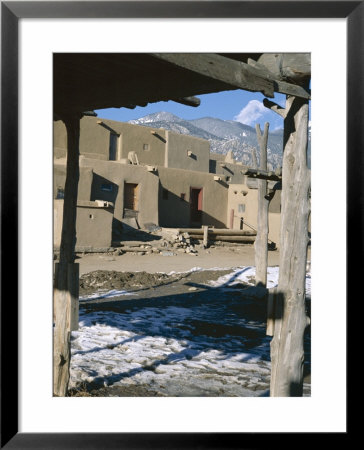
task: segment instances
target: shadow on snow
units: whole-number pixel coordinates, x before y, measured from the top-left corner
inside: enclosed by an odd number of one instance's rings
[[[85,327],[97,324],[120,327],[122,318],[122,329],[137,335],[106,347],[97,347],[83,351],[77,351],[73,354],[93,353],[113,348],[131,341],[140,340],[147,337],[163,337],[167,339],[183,340],[185,348],[179,352],[171,354],[150,364],[117,374],[96,377],[92,382],[93,386],[109,385],[147,370],[154,370],[159,366],[182,360],[190,360],[202,353],[213,349],[219,351],[219,360],[235,357],[234,361],[246,362],[253,361],[270,361],[270,337],[266,335],[267,307],[266,290],[241,283],[228,287],[226,282],[223,286],[215,287],[188,282],[184,284],[201,290],[186,293],[162,295],[163,286],[158,286],[153,292],[153,296],[133,298],[108,299],[96,302],[91,301],[80,304],[80,317]],[[310,374],[310,330],[308,326],[305,335],[305,353],[304,376]],[[261,396],[269,396],[269,390],[264,392]],[[235,358],[241,353],[245,354],[240,359]],[[236,280],[240,272],[233,275]],[[233,282],[231,277],[228,282]]]

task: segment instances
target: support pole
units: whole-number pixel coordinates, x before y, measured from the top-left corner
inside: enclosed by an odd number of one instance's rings
[[[308,221],[310,209],[309,200],[310,172],[307,166],[308,116],[308,101],[295,97],[287,97],[285,112],[279,112],[284,118],[284,144],[282,178],[281,244],[280,249],[280,263],[278,287],[274,295],[274,334],[271,344],[271,358],[272,364],[270,393],[271,397],[297,397],[303,395],[304,332],[308,322],[305,311],[305,283],[308,237]]]
[[[67,130],[67,166],[65,187],[62,232],[60,250],[60,259],[55,272],[54,295],[54,322],[53,345],[53,395],[58,396],[66,396],[69,382],[70,352],[70,332],[72,327],[71,320],[71,310],[75,308],[72,298],[76,296],[74,287],[76,283],[74,274],[78,278],[77,264],[74,264],[75,257],[76,231],[76,214],[79,174],[79,155],[80,115],[75,114],[62,117]]]
[[[257,234],[255,242],[255,254],[256,276],[256,286],[266,287],[267,283],[268,246],[269,221],[268,214],[270,200],[267,197],[267,181],[262,179],[258,179],[258,207],[257,230]],[[267,121],[265,124],[263,136],[262,136],[259,124],[256,125],[257,138],[260,149],[260,169],[267,172],[267,144],[268,138],[269,124]]]
[[[208,226],[202,226],[203,230],[203,247],[206,249],[208,246]]]

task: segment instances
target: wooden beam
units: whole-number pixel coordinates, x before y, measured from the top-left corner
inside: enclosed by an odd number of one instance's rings
[[[172,99],[172,101],[188,106],[196,107],[200,106],[201,101],[199,98],[192,96],[188,97],[186,97],[178,99]]]
[[[236,236],[222,235],[210,235],[209,233],[208,238],[209,240],[214,241],[238,242],[250,244],[254,243],[254,242],[256,238],[255,236],[240,236],[234,235]],[[203,235],[199,234],[190,234],[190,238],[194,239],[203,240]]]
[[[207,230],[208,235],[215,235],[238,236],[255,236],[257,232],[253,231],[242,230],[226,229],[211,229],[211,228]],[[181,228],[177,230],[180,233],[187,233],[195,235],[204,235],[204,227],[200,228]]]
[[[99,125],[106,129],[112,133],[118,136],[120,136],[120,133],[116,132],[116,131],[106,124],[101,120],[98,120],[97,123]]]
[[[272,74],[278,80],[289,81],[302,86],[306,85],[311,76],[311,53],[263,53],[257,58],[257,62]]]
[[[270,80],[274,83],[274,91],[280,93],[288,95],[292,95],[303,98],[310,99],[311,95],[310,90],[306,89],[302,86],[290,83],[277,79],[277,77],[261,64],[257,63],[255,60],[248,58],[248,65],[255,68],[260,74]]]
[[[250,178],[265,180],[277,181],[281,181],[282,180],[282,176],[277,174],[274,172],[261,169],[257,169],[250,168],[243,170],[240,172]]]
[[[174,54],[164,53],[154,53],[153,56],[170,63],[194,72],[206,77],[214,79],[233,87],[255,92],[261,92],[268,97],[274,97],[274,86],[273,82],[264,77],[254,68],[245,63],[228,58],[215,54],[186,54],[178,53]]]
[[[287,110],[279,105],[267,99],[265,99],[263,100],[263,104],[266,108],[270,109],[278,114],[283,118],[285,118],[287,114]]]

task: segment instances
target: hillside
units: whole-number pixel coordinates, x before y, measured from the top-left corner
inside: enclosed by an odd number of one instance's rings
[[[248,165],[252,165],[252,158],[251,154],[252,148],[258,148],[255,128],[249,126],[232,120],[223,120],[211,117],[207,117],[191,120],[185,120],[173,114],[164,111],[152,114],[135,120],[130,120],[128,123],[165,129],[174,132],[193,136],[208,140],[210,144],[211,153],[226,154],[231,150],[234,158],[244,164]],[[282,165],[283,133],[283,129],[269,132],[268,143],[268,163],[269,169],[274,169]],[[310,132],[309,135],[309,141],[308,152],[310,161]],[[259,160],[259,151],[258,153],[258,162]]]

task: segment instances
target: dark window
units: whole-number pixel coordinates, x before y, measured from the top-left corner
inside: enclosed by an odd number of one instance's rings
[[[109,160],[114,161],[116,160],[117,152],[118,135],[114,133],[110,133],[109,150]]]
[[[181,193],[180,196],[180,200],[183,201],[185,200],[185,196],[186,194],[185,193]]]
[[[167,189],[163,189],[162,193],[162,197],[164,200],[168,200],[168,191]]]
[[[113,188],[112,184],[101,184],[101,190],[104,191],[108,192],[112,192]]]
[[[57,188],[57,194],[56,199],[64,199],[64,189],[62,188]]]

